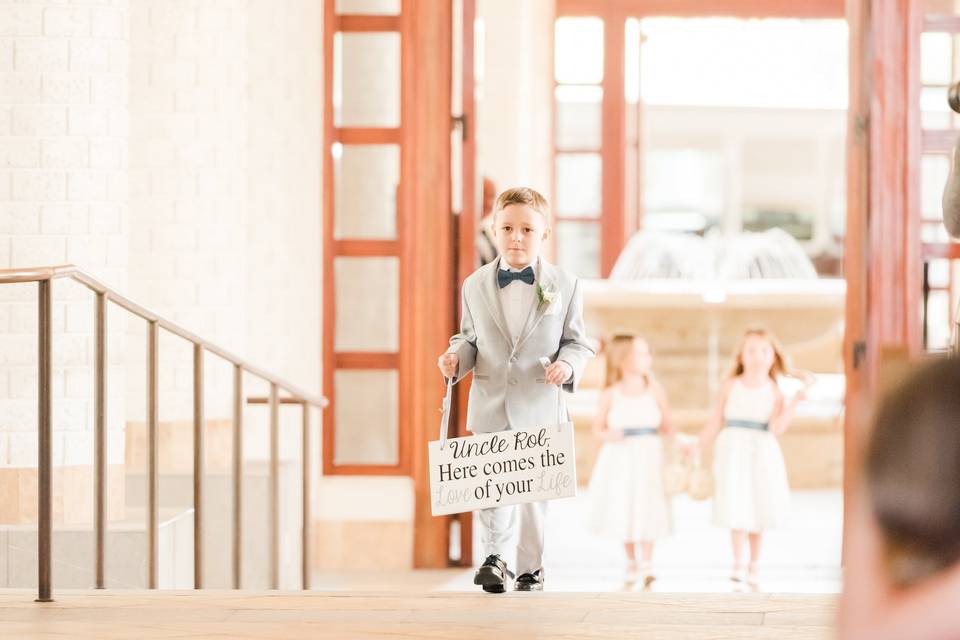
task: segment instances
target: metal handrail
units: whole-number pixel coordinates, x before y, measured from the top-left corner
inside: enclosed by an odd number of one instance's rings
[[[38,602],[51,602],[52,471],[52,281],[66,277],[82,284],[96,294],[95,317],[95,389],[94,393],[96,588],[104,588],[106,429],[106,302],[112,302],[147,321],[147,394],[148,578],[148,588],[157,589],[158,489],[158,339],[160,328],[193,343],[194,382],[193,387],[194,588],[201,589],[203,584],[202,561],[204,426],[203,355],[209,351],[234,365],[233,406],[233,456],[231,473],[233,484],[232,584],[235,589],[241,588],[242,433],[243,373],[247,372],[270,383],[270,396],[249,400],[270,405],[270,582],[273,589],[279,588],[279,524],[278,429],[280,404],[300,404],[302,411],[302,563],[302,589],[309,589],[309,410],[311,406],[322,409],[329,404],[326,398],[309,394],[134,302],[74,265],[54,266],[0,270],[0,284],[37,282],[38,286],[38,374],[39,398],[38,425]],[[280,389],[290,395],[280,398]]]

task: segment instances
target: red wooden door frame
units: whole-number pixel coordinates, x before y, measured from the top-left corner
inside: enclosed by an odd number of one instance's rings
[[[401,294],[398,318],[400,340],[396,353],[335,352],[336,295],[334,273],[335,257],[396,257],[400,259],[398,288],[406,290],[412,271],[400,253],[410,239],[404,237],[402,221],[407,210],[403,201],[404,182],[402,170],[397,203],[397,237],[393,240],[334,239],[335,191],[333,152],[334,144],[400,144],[401,162],[410,152],[406,140],[409,135],[402,104],[400,126],[395,128],[365,127],[336,127],[333,115],[334,38],[337,33],[376,32],[398,32],[405,43],[402,16],[357,15],[339,15],[335,13],[335,2],[324,2],[323,50],[324,54],[324,129],[322,156],[323,172],[323,311],[323,390],[330,403],[325,416],[322,434],[322,470],[325,475],[407,475],[410,471],[410,429],[405,425],[411,404],[408,380],[403,371],[410,345],[407,338],[410,309],[408,298]],[[395,464],[335,464],[336,408],[338,401],[335,391],[334,374],[337,370],[379,370],[398,370],[398,456]],[[401,103],[410,91],[401,85]]]
[[[455,322],[459,327],[461,309],[459,303],[462,283],[476,268],[476,249],[475,242],[480,219],[486,214],[480,202],[482,190],[477,168],[477,115],[475,93],[475,40],[476,0],[460,0],[462,17],[461,32],[462,51],[460,57],[461,70],[460,123],[462,136],[461,157],[461,209],[459,213],[457,231],[457,254],[456,277],[453,288],[456,294],[454,300]],[[473,521],[472,512],[451,516],[450,525],[454,521],[459,523],[460,566],[471,566],[473,551]],[[463,384],[458,384],[454,400],[454,421],[457,436],[467,435],[466,424],[466,410],[469,387]]]
[[[889,350],[916,355],[921,351],[920,309],[922,256],[919,229],[919,170],[921,138],[919,112],[919,56],[923,14],[922,0],[847,0],[850,35],[850,96],[848,116],[847,219],[844,270],[848,284],[844,352],[846,384],[844,483],[845,523],[855,508],[860,462],[869,427],[870,411],[877,398],[882,353]],[[845,549],[852,533],[844,526]]]

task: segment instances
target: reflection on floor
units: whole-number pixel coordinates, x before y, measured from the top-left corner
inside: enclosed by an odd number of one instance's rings
[[[790,521],[783,529],[772,531],[764,537],[760,568],[760,590],[769,593],[838,593],[840,589],[840,562],[842,519],[842,495],[840,491],[795,491],[792,496]],[[657,579],[650,588],[655,592],[728,592],[742,590],[729,580],[732,562],[728,532],[710,525],[711,502],[695,502],[684,495],[674,500],[674,536],[655,546],[654,567]],[[551,502],[548,516],[546,561],[549,568],[549,590],[554,591],[592,591],[605,592],[637,588],[623,583],[624,565],[622,546],[618,543],[593,536],[586,529],[584,516],[589,498],[584,491],[579,497]],[[468,576],[455,580],[444,588],[473,589]],[[477,539],[475,561],[482,562],[482,550]]]
[[[761,559],[759,591],[766,593],[806,593],[837,594],[841,588],[840,563],[842,518],[842,496],[840,491],[794,491],[792,497],[790,520],[785,528],[770,532],[765,538]],[[657,578],[649,590],[658,593],[731,593],[748,591],[747,587],[730,582],[731,560],[728,532],[710,525],[710,502],[694,502],[685,496],[674,500],[674,536],[656,546],[653,565]],[[583,516],[589,498],[585,493],[575,498],[551,502],[548,513],[547,536],[548,590],[552,592],[608,592],[640,590],[639,586],[623,584],[624,562],[621,544],[593,536],[585,529]],[[320,590],[388,590],[400,587],[436,591],[479,591],[472,583],[473,568],[401,573],[365,572],[315,574],[313,588]],[[479,537],[475,546],[475,565],[483,561]]]

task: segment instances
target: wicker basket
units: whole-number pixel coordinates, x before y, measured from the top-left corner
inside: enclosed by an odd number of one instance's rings
[[[662,479],[665,495],[674,496],[684,493],[687,489],[689,483],[690,469],[688,458],[681,449],[683,435],[679,434],[673,438],[669,438],[664,441],[665,457],[665,462],[662,473]]]
[[[687,492],[692,499],[702,501],[711,498],[714,492],[714,480],[712,471],[702,465],[701,456],[700,452],[696,451],[693,455],[693,467],[690,474]]]

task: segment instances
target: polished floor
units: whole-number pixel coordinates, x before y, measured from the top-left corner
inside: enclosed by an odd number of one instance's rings
[[[794,491],[791,496],[790,516],[784,527],[771,531],[764,536],[760,567],[760,590],[771,593],[839,593],[841,586],[840,564],[842,535],[842,493],[838,490],[823,491]],[[711,502],[698,502],[682,496],[673,499],[674,534],[654,547],[654,566],[658,579],[651,587],[654,592],[732,592],[742,588],[729,580],[732,562],[729,532],[711,525]],[[546,539],[546,562],[550,572],[550,590],[603,592],[634,588],[622,583],[624,559],[621,543],[591,535],[585,526],[588,503],[593,498],[584,492],[576,498],[554,501],[549,506]],[[477,544],[475,561],[483,553]]]
[[[647,590],[656,593],[741,593],[746,592],[781,593],[838,594],[841,588],[842,494],[838,491],[794,491],[791,498],[790,518],[786,526],[765,535],[760,566],[759,583],[754,589],[732,582],[729,532],[710,525],[710,504],[683,497],[673,500],[674,535],[656,546],[653,564],[657,579]],[[549,575],[548,590],[552,592],[618,592],[643,590],[641,585],[624,582],[624,553],[619,543],[592,535],[586,530],[584,516],[590,497],[585,493],[575,498],[555,501],[549,505],[545,559]],[[414,581],[417,588],[435,591],[475,591],[472,581],[473,569],[444,572],[417,572],[414,576],[356,572],[345,574],[318,573],[313,578],[313,587],[324,590],[377,590],[388,588],[392,580]],[[475,543],[474,564],[482,562],[482,547]]]

